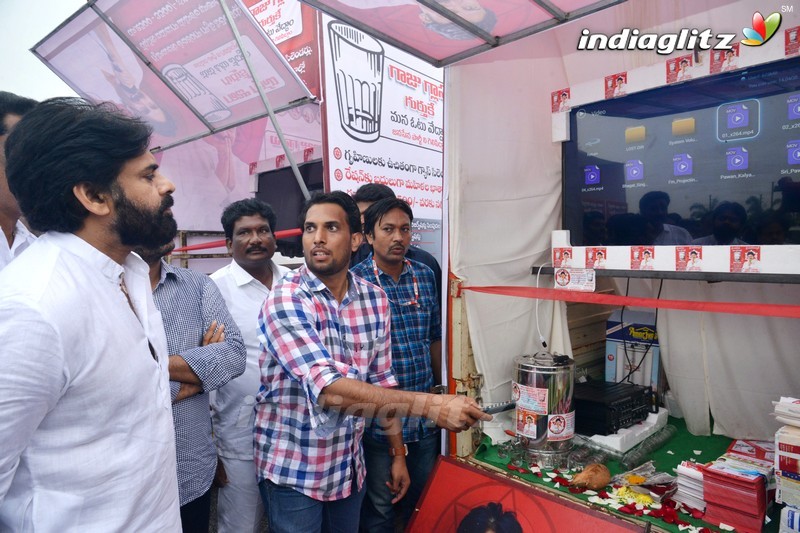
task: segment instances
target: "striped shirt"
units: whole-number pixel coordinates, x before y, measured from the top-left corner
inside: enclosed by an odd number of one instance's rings
[[[260,358],[262,386],[257,397],[255,429],[255,459],[259,482],[266,479],[278,485],[290,487],[316,500],[325,501],[339,500],[350,496],[354,478],[360,489],[363,485],[365,472],[361,442],[365,419],[320,408],[316,403],[324,388],[342,378],[356,379],[380,386],[393,387],[398,384],[391,371],[390,330],[387,298],[381,289],[348,272],[348,291],[340,304],[321,280],[304,266],[287,275],[272,290],[259,317],[260,337],[264,350]]]
[[[153,292],[154,302],[162,314],[169,355],[180,355],[201,381],[204,392],[171,404],[176,441],[177,468],[180,502],[182,506],[200,497],[209,489],[215,475],[217,456],[212,437],[208,391],[217,389],[243,372],[245,368],[246,350],[240,331],[233,320],[217,287],[208,276],[188,269],[171,266],[162,260],[160,281]],[[203,336],[213,320],[225,325],[225,341],[201,347]],[[180,382],[169,381],[173,402],[180,388]]]
[[[419,262],[411,260],[405,265],[397,282],[392,277],[373,265],[373,256],[371,253],[365,260],[351,269],[353,273],[379,286],[385,291],[390,302],[391,318],[391,334],[392,368],[402,390],[428,392],[434,384],[430,350],[431,343],[441,340],[441,319],[434,275],[430,268]],[[403,439],[405,443],[416,442],[439,430],[422,418],[403,418]],[[388,442],[376,420],[368,427],[369,434],[380,442]],[[375,269],[381,278],[376,278]],[[408,305],[416,300],[416,304]]]

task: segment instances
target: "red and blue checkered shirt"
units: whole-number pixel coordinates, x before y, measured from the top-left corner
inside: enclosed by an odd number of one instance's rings
[[[350,273],[347,293],[340,304],[321,280],[303,266],[285,277],[270,293],[258,318],[262,350],[260,361],[262,385],[257,397],[254,433],[255,459],[259,482],[266,479],[278,485],[290,487],[316,500],[325,502],[349,497],[355,477],[359,488],[363,486],[365,471],[361,441],[365,423],[363,418],[320,408],[316,403],[324,388],[342,378],[356,379],[383,387],[397,387],[391,368],[389,301],[381,289]]]

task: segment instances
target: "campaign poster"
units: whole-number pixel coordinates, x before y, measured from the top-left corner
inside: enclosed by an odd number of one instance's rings
[[[688,80],[692,78],[691,69],[694,63],[692,54],[687,54],[685,55],[669,59],[665,62],[666,68],[666,84],[674,83]]]
[[[626,90],[628,79],[628,74],[626,71],[606,76],[604,80],[605,88],[605,98],[607,99],[626,95],[628,90]]]
[[[551,112],[553,113],[570,111],[570,88],[569,87],[551,92]]]
[[[748,245],[743,245],[739,246],[730,246],[730,272],[751,273],[761,273],[761,253],[760,246]]]
[[[703,253],[702,246],[676,246],[675,250],[676,260],[676,271],[702,271],[702,255]]]
[[[322,25],[325,54],[324,60],[325,108],[327,135],[326,155],[330,190],[341,190],[351,195],[364,183],[380,183],[388,186],[411,206],[414,214],[412,242],[441,260],[443,185],[443,129],[444,97],[443,70],[432,66],[345,23],[325,16]]]
[[[606,269],[607,251],[606,247],[586,247],[586,267],[596,269]]]
[[[319,59],[320,52],[317,40],[316,9],[302,3],[298,0],[244,0],[244,3],[256,20],[312,94],[319,97],[320,93]]]
[[[572,248],[566,247],[568,248],[553,248],[553,267],[569,268],[574,266],[573,257],[572,252],[573,254]]]
[[[796,27],[789,28],[784,31],[785,38],[784,42],[785,56],[789,56],[796,55],[800,52],[800,41],[798,37],[798,33],[800,32],[800,26],[794,26]]]
[[[735,43],[731,45],[731,49],[725,50],[711,50],[710,74],[713,74],[735,70],[738,68],[738,60],[740,52],[740,43]]]
[[[630,251],[630,270],[654,270],[655,249],[653,246],[631,246]]]

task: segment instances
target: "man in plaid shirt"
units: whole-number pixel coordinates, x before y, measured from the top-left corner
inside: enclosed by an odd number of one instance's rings
[[[270,532],[357,531],[365,476],[361,439],[364,429],[364,417],[379,419],[387,434],[387,452],[392,458],[390,488],[399,502],[410,486],[400,424],[402,416],[423,416],[452,431],[464,431],[480,420],[490,420],[473,399],[457,395],[445,396],[399,390],[391,368],[389,303],[384,291],[347,271],[351,254],[361,243],[361,222],[357,204],[346,194],[338,191],[313,197],[301,212],[305,265],[276,284],[258,319],[264,351],[261,357],[262,386],[257,398],[255,430],[255,458],[261,494],[269,514]]]
[[[411,243],[413,214],[411,207],[403,199],[387,198],[374,203],[364,211],[364,233],[373,251],[365,260],[351,269],[353,273],[382,288],[390,301],[391,325],[392,368],[402,390],[428,392],[441,377],[441,320],[434,273],[428,266],[405,257]],[[363,441],[367,472],[367,491],[362,511],[361,528],[370,532],[394,532],[395,512],[392,496],[385,485],[390,471],[390,458],[386,453],[386,437],[379,426],[372,424],[367,428]],[[408,446],[407,461],[411,483],[406,497],[396,505],[403,524],[408,522],[434,466],[439,449],[439,431],[423,418],[403,418],[403,442]]]

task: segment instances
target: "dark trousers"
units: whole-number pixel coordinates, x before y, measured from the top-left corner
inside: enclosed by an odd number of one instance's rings
[[[210,488],[206,493],[192,501],[180,507],[180,511],[183,533],[208,533],[209,529],[209,521],[211,497]]]

